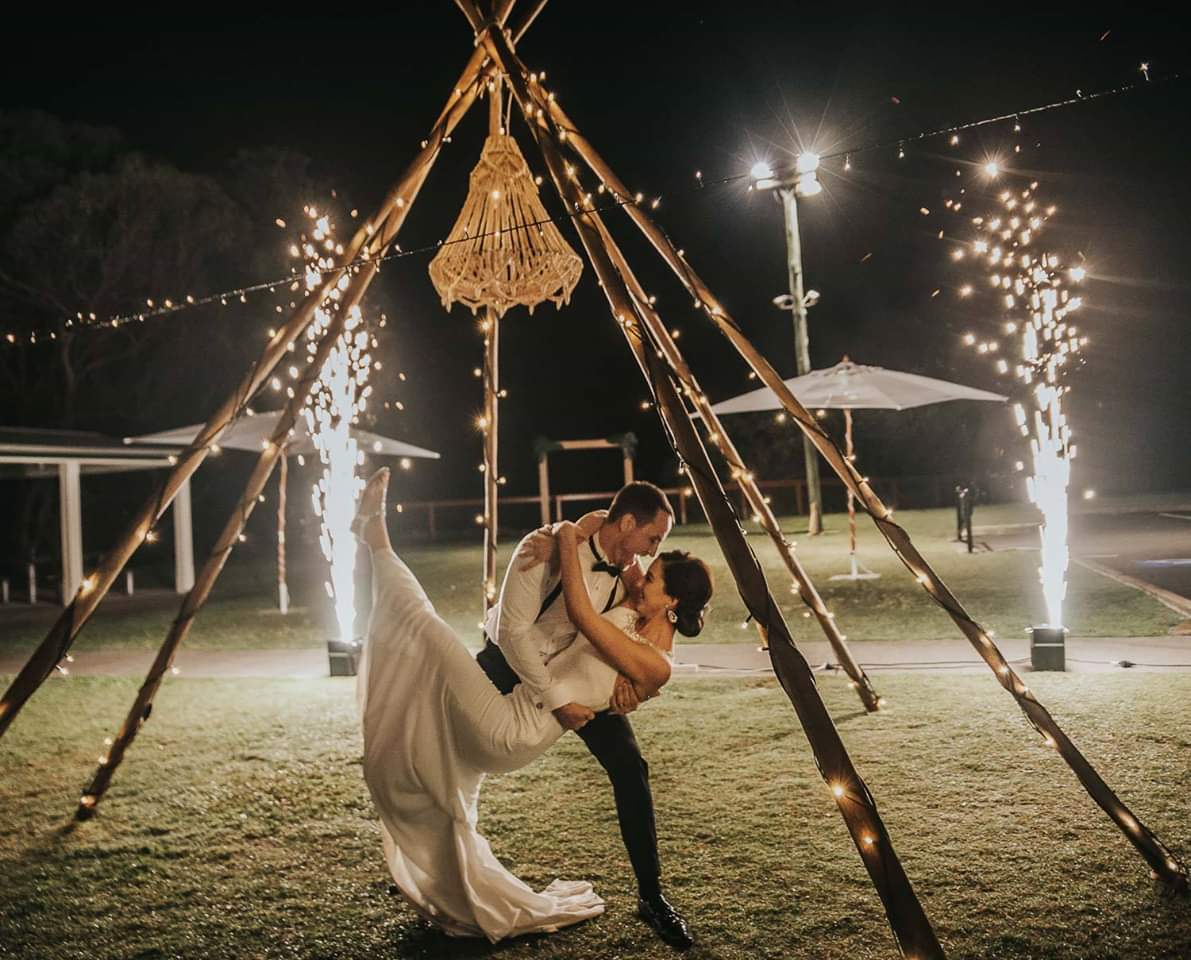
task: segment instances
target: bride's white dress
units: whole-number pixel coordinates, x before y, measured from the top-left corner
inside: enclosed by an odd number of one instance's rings
[[[563,730],[551,712],[536,708],[524,683],[502,697],[451,629],[437,614],[415,576],[391,549],[373,551],[373,608],[358,674],[358,696],[364,736],[364,775],[380,816],[385,854],[394,880],[407,901],[425,917],[455,936],[486,936],[490,941],[532,932],[552,931],[603,913],[603,901],[586,881],[555,881],[537,893],[503,867],[477,829],[477,800],[484,773],[508,772],[530,764],[562,736]],[[553,676],[567,686],[570,699],[598,711],[608,708],[616,673],[582,636],[548,664]],[[633,637],[635,612],[620,606],[605,615]]]

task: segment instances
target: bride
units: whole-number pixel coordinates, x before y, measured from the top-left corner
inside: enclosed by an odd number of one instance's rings
[[[406,900],[424,917],[454,936],[485,936],[491,941],[531,932],[550,932],[603,913],[603,902],[588,882],[556,880],[539,893],[505,870],[477,829],[477,801],[483,775],[517,770],[541,756],[565,732],[551,712],[536,709],[525,683],[502,696],[448,625],[438,615],[414,575],[392,549],[384,519],[389,469],[383,468],[368,481],[352,529],[372,551],[373,606],[358,675],[358,694],[364,737],[364,776],[380,816],[384,850],[393,878]],[[572,700],[596,711],[607,709],[618,672],[635,685],[641,700],[651,696],[670,679],[674,626],[689,636],[698,633],[713,586],[705,563],[678,550],[662,554],[650,566],[638,593],[603,616],[594,610],[586,590],[577,547],[585,535],[575,524],[563,523],[556,531],[566,609],[580,636],[547,664],[553,678],[569,688]]]

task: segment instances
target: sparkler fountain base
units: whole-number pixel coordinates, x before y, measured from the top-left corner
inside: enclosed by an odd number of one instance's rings
[[[1033,671],[1065,671],[1065,638],[1067,631],[1065,627],[1055,627],[1045,626],[1028,628],[1031,635],[1031,663]]]
[[[330,676],[357,676],[358,662],[362,646],[360,637],[347,642],[336,637],[327,641]]]

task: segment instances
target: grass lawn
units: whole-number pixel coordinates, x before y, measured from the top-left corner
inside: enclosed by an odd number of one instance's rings
[[[448,940],[389,893],[376,822],[362,777],[352,681],[171,679],[95,821],[74,826],[70,814],[103,742],[134,693],[136,680],[57,678],[35,696],[4,740],[0,762],[0,956],[27,958],[342,958],[488,956],[603,960],[674,956],[634,918],[630,877],[605,779],[574,736],[523,772],[488,779],[480,820],[498,855],[531,884],[544,885],[557,876],[590,878],[609,902],[605,916],[557,935],[502,945]],[[952,958],[1065,958],[1145,960],[1191,956],[1191,902],[1162,897],[1152,888],[1147,866],[1026,724],[1010,698],[987,676],[883,676],[891,707],[877,716],[861,715],[843,679],[823,678],[821,688],[859,769],[873,790],[904,865]],[[634,720],[652,771],[668,892],[690,915],[700,942],[695,958],[889,958],[897,955],[879,904],[784,696],[772,680],[678,681]],[[1032,676],[1031,684],[1126,802],[1182,858],[1191,854],[1186,785],[1191,779],[1191,675],[1055,674]]]
[[[801,560],[846,634],[854,640],[932,639],[958,637],[959,632],[897,560],[869,521],[860,517],[858,551],[863,564],[882,575],[878,581],[831,582],[830,575],[847,571],[847,517],[829,516],[827,533],[819,538],[798,537],[802,518],[787,519]],[[1019,636],[1026,625],[1045,621],[1034,550],[963,554],[949,540],[954,534],[953,510],[899,512],[897,517],[941,576],[977,619],[1003,636]],[[319,573],[297,592],[299,607],[285,619],[273,611],[268,578],[259,571],[233,568],[197,621],[187,642],[188,647],[233,649],[315,647],[325,642],[328,613]],[[1073,564],[1070,568],[1066,620],[1075,637],[1164,635],[1181,618],[1146,595]],[[477,642],[482,608],[478,586],[481,555],[479,543],[398,546],[442,614],[466,640]],[[718,588],[706,631],[693,642],[756,642],[756,633],[739,629],[745,613],[713,536],[705,524],[676,527],[666,546],[695,552],[712,565]],[[94,649],[109,647],[156,648],[176,612],[177,600],[162,597],[158,602],[116,610],[104,605],[78,641]],[[804,606],[789,590],[790,579],[768,537],[761,533],[748,537],[765,568],[796,641],[823,637],[816,622],[803,616]],[[39,618],[8,622],[0,615],[0,649],[28,650],[42,639],[54,613],[47,609]],[[1019,522],[1029,518],[1028,507],[1009,505],[980,508],[981,525]],[[506,544],[500,559],[502,571],[511,545]]]

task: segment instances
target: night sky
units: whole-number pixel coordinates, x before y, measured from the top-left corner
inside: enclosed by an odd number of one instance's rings
[[[801,203],[806,282],[823,296],[811,312],[811,354],[815,368],[850,358],[995,389],[1008,385],[959,341],[964,331],[994,320],[990,302],[962,301],[957,288],[984,276],[952,265],[937,230],[963,231],[942,205],[991,153],[1004,155],[1018,183],[1037,178],[1042,196],[1060,207],[1047,242],[1070,259],[1087,257],[1086,366],[1073,383],[1071,418],[1081,446],[1073,486],[1122,491],[1186,486],[1191,468],[1185,378],[1191,355],[1186,239],[1191,203],[1186,167],[1191,83],[1158,81],[1186,68],[1185,33],[1162,18],[1093,15],[1008,17],[978,8],[932,18],[868,16],[849,5],[834,16],[829,5],[577,3],[554,0],[518,48],[530,69],[547,70],[548,86],[629,187],[663,198],[657,217],[784,377],[795,373],[789,320],[770,303],[786,286],[781,213],[771,195],[748,194],[743,181],[715,185],[765,157],[856,149],[846,174],[839,159],[823,164],[824,194]],[[22,19],[8,24],[0,107],[44,110],[67,121],[116,127],[133,148],[192,172],[217,171],[242,147],[280,146],[306,153],[347,204],[369,210],[414,154],[472,48],[469,26],[451,2],[438,0],[387,17]],[[672,484],[675,463],[650,412],[639,409],[646,392],[588,268],[569,308],[511,312],[502,329],[502,460],[511,493],[534,491],[533,437],[590,437],[632,430],[641,437],[641,471],[650,478]],[[482,347],[469,312],[443,313],[426,272],[428,254],[386,264],[371,301],[391,318],[382,336],[386,371],[405,370],[408,382],[374,379],[379,399],[402,399],[406,413],[383,412],[376,429],[443,452],[441,463],[420,465],[406,482],[405,496],[479,496],[479,437],[470,426],[481,396],[472,372]],[[870,418],[859,427],[863,467],[875,475],[996,471],[1023,451],[1001,446],[1012,434],[1007,410],[956,409]],[[622,214],[608,218],[710,395],[717,400],[756,386]],[[407,251],[444,237],[458,212],[486,127],[482,103],[445,149],[399,239]],[[924,131],[1137,82],[1145,60],[1155,81],[1139,91],[1025,118],[1020,136],[1009,121],[964,133],[957,148],[944,136],[909,144],[899,161],[896,140]],[[147,431],[205,418],[187,396],[163,395],[152,410],[123,418]],[[563,488],[610,489],[619,474],[615,458],[592,456],[557,474]],[[244,354],[239,369],[216,372],[232,383],[257,352],[269,318],[251,303],[229,322],[244,324]],[[763,446],[793,444],[793,432],[755,422],[743,431]],[[545,173],[519,120],[512,125],[535,171]],[[106,411],[94,426],[121,434],[121,411]],[[176,363],[202,362],[188,351]],[[698,191],[695,170],[711,185]],[[544,187],[548,210],[560,207]]]

